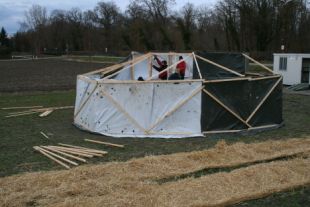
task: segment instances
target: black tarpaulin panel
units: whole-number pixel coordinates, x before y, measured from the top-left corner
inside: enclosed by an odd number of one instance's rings
[[[239,73],[244,74],[245,72],[246,65],[246,61],[244,57],[241,53],[222,53],[200,52],[196,52],[194,53],[198,55],[214,62],[226,67]],[[237,75],[222,69],[216,66],[206,62],[198,58],[196,58],[203,78],[208,80],[226,78],[237,77]],[[195,78],[199,78],[199,74],[197,70],[196,66],[194,63],[194,67],[193,76]]]
[[[213,83],[207,83],[205,84],[205,88],[216,97],[224,104],[234,112],[240,116],[245,120],[246,120],[250,113],[248,105],[249,105],[249,101],[248,96],[249,92],[248,81],[246,80],[240,80],[236,81],[219,82]]]
[[[280,124],[283,122],[282,113],[282,81],[281,81],[269,96],[249,122],[252,126],[260,126],[272,124]],[[259,92],[266,94],[262,96],[265,96],[272,87],[279,79],[280,78],[275,78],[277,79],[268,79],[268,81],[264,80],[256,81],[252,81],[251,84],[252,89],[254,92],[254,87],[265,88],[266,89]],[[252,97],[251,103],[252,103],[251,107],[254,108],[258,105],[257,100],[256,100]],[[253,104],[255,101],[255,105]]]
[[[246,129],[246,126],[239,120],[231,114],[225,109],[221,106],[205,93],[203,91],[202,96],[202,101],[201,122],[201,127],[203,131],[223,130],[240,129]]]

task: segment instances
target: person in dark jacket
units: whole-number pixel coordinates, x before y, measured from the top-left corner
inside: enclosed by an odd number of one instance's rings
[[[155,54],[154,58],[159,66],[153,65],[153,68],[159,72],[163,71],[164,70],[168,67],[167,62],[166,60],[162,60],[162,61],[158,59],[158,58]],[[160,74],[159,73],[159,78],[163,80],[166,80],[167,79],[167,75],[168,75],[167,71],[164,72]]]

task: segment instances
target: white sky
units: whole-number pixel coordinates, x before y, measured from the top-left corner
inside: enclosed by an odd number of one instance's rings
[[[23,22],[25,11],[27,11],[33,4],[37,4],[46,7],[48,12],[50,12],[55,9],[68,10],[75,7],[80,9],[83,11],[88,10],[92,10],[100,0],[0,0],[0,28],[4,27],[10,36],[17,31],[20,27],[19,22]],[[178,10],[188,2],[192,3],[197,6],[204,5],[209,6],[213,6],[218,0],[175,0],[176,3],[175,8],[171,8],[174,10]],[[120,7],[123,12],[131,0],[114,0],[115,3]],[[106,1],[102,0],[100,1]]]

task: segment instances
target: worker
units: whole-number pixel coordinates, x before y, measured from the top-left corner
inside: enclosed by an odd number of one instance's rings
[[[160,72],[164,70],[168,67],[167,62],[166,60],[162,60],[162,61],[158,59],[158,58],[155,54],[154,58],[159,66],[159,67],[155,65],[153,65],[153,68],[157,70],[159,72]],[[166,70],[165,72],[164,72],[160,74],[159,73],[159,78],[163,80],[166,80],[167,78],[167,74],[168,74]]]
[[[184,61],[182,56],[179,56],[179,61],[181,61],[181,62],[177,64],[176,69],[177,73],[179,73],[181,79],[184,79],[186,67],[186,62]]]

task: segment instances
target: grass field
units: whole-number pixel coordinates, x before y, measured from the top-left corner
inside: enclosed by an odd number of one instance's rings
[[[170,139],[160,139],[114,138],[101,136],[82,131],[77,128],[72,124],[73,118],[73,109],[55,111],[49,117],[41,118],[36,115],[30,115],[18,117],[7,118],[3,117],[12,110],[0,110],[0,135],[1,139],[0,148],[0,177],[24,172],[61,169],[62,168],[34,151],[31,146],[38,145],[55,144],[59,142],[107,150],[109,154],[107,157],[91,159],[89,163],[102,163],[112,161],[124,161],[132,158],[150,155],[169,154],[177,152],[182,152],[200,150],[209,148],[215,145],[220,139],[224,139],[229,143],[240,141],[248,143],[272,139],[302,138],[310,136],[310,129],[309,125],[310,119],[310,96],[305,96],[286,94],[284,96],[284,106],[283,113],[285,122],[285,126],[277,130],[268,131],[260,133],[242,135],[238,134],[220,135],[211,135],[204,138]],[[0,96],[0,108],[10,106],[25,106],[29,105],[60,106],[73,105],[75,98],[75,91],[37,92],[16,93],[14,94],[2,93]],[[289,198],[298,204],[294,206],[304,206],[298,205],[299,201],[304,204],[306,200],[309,204],[309,188],[303,188],[289,192],[277,194],[267,198],[240,204],[240,206],[258,206],[270,204],[277,206],[282,206]],[[85,138],[102,140],[126,145],[125,149],[118,149],[105,147],[83,141]],[[41,135],[40,130],[46,133],[51,137],[49,141]]]

